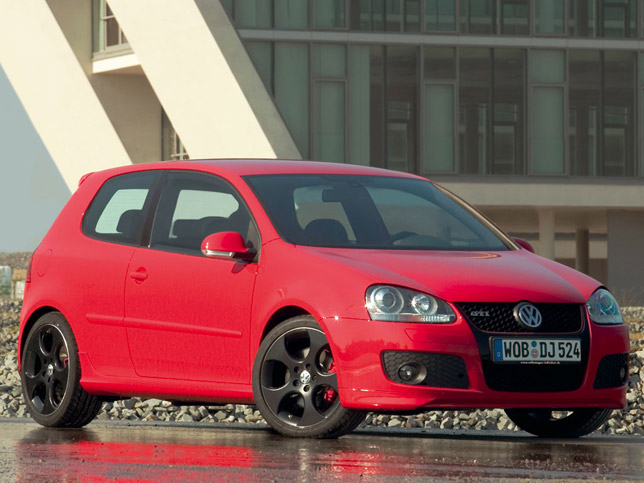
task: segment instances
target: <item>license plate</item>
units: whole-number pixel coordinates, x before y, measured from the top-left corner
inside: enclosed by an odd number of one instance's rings
[[[496,362],[581,362],[581,355],[580,340],[576,339],[515,339],[495,338],[493,341],[493,360]]]

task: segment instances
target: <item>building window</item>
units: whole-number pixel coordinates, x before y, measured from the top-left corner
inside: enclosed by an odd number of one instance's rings
[[[189,155],[167,115],[164,110],[162,112],[162,156],[164,160],[184,160],[189,159]]]
[[[349,163],[383,167],[385,162],[385,142],[383,134],[385,127],[385,117],[384,100],[385,84],[384,47],[379,45],[349,45],[348,75],[349,79],[349,98],[348,102],[349,118]]]
[[[310,156],[310,133],[309,84],[310,80],[309,65],[309,44],[277,42],[274,48],[274,95],[276,104],[286,124],[289,128],[295,142],[302,156],[306,158]]]
[[[460,24],[462,33],[473,34],[477,35],[482,34],[495,34],[495,0],[460,0],[459,5]]]
[[[457,15],[456,11],[457,3],[453,0],[425,0],[425,31],[455,31],[457,23],[456,24]]]
[[[597,36],[597,0],[569,0],[569,17],[568,21],[569,29],[570,36],[587,37],[593,37]]]
[[[358,31],[384,31],[384,10],[385,0],[349,0],[349,7],[350,29]]]
[[[487,170],[489,145],[488,141],[489,135],[492,73],[491,68],[491,50],[483,48],[461,48],[459,54],[459,141],[460,171],[465,174],[484,174]]]
[[[565,14],[566,6],[565,7],[566,0],[539,0],[534,3],[534,22],[535,34],[554,35],[560,35],[565,33],[565,22],[566,18]]]
[[[387,121],[386,132],[387,153],[386,162],[386,168],[410,172],[416,172],[418,122],[417,124],[418,88],[419,48],[414,46],[386,46],[386,116]]]
[[[635,78],[635,52],[607,51],[604,54],[604,62],[603,69],[604,75],[603,98],[604,103],[603,122],[603,161],[599,175],[606,176],[634,176],[634,152],[635,140],[634,136]]]
[[[565,56],[563,51],[545,51],[535,50],[530,52],[531,110],[531,134],[530,138],[531,172],[535,174],[565,174],[566,170],[565,155],[565,124],[564,120],[565,104]]]
[[[273,28],[273,0],[237,0],[235,6],[235,17],[238,28]]]
[[[493,97],[494,95],[492,149],[493,157],[489,172],[493,174],[522,174],[524,170],[524,142],[525,138],[524,119],[526,79],[525,50],[519,49],[493,49],[494,62],[493,66],[494,70]]]
[[[600,52],[596,51],[570,50],[568,54],[569,85],[568,90],[568,116],[569,122],[568,135],[571,169],[571,174],[579,176],[593,176],[598,174],[598,164],[600,148],[599,131],[600,121],[602,64]]]
[[[301,30],[308,29],[309,25],[309,5],[307,1],[297,0],[274,0],[275,4],[274,9],[275,27],[282,29],[297,29]]]
[[[423,138],[423,162],[421,172],[426,173],[444,172],[448,173],[455,172],[455,106],[456,54],[454,48],[424,48],[424,63]]]
[[[530,11],[528,0],[496,0],[499,4],[498,8],[499,32],[504,35],[528,35],[530,31],[529,27]]]
[[[94,52],[103,52],[113,50],[120,50],[128,46],[128,42],[106,0],[94,0],[93,6],[94,24]]]
[[[601,28],[601,36],[611,38],[628,38],[635,37],[637,32],[636,24],[637,20],[636,10],[637,6],[635,0],[600,0]]]
[[[314,0],[314,24],[315,28],[324,29],[342,29],[346,28],[346,5],[345,0]]]
[[[316,160],[339,162],[346,162],[346,47],[342,45],[314,45],[312,47],[313,101],[313,156]]]

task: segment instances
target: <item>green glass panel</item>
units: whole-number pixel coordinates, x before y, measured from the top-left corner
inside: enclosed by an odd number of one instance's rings
[[[290,132],[302,156],[306,158],[310,155],[309,148],[309,50],[307,44],[287,43],[277,42],[275,45],[274,56],[275,101]]]
[[[272,92],[272,68],[273,64],[271,42],[249,41],[245,42],[245,46],[252,61],[257,71],[269,92]]]
[[[315,141],[315,148],[314,159],[323,161],[345,162],[345,86],[344,82],[329,81],[331,82],[316,82],[315,87],[315,99],[317,112],[314,137]]]
[[[453,0],[426,0],[425,5],[425,29],[429,31],[456,31],[456,2]]]
[[[350,45],[349,50],[348,77],[349,141],[349,163],[384,167],[384,138],[383,134],[385,127],[383,96],[384,89],[383,47],[378,45]]]
[[[564,23],[565,19],[565,9],[564,0],[538,0],[535,4],[535,31],[539,34],[563,34],[565,31]]]
[[[492,34],[495,32],[494,21],[494,0],[460,0],[459,7],[459,13],[462,33],[479,34]]]
[[[424,55],[424,75],[425,79],[439,80],[442,79],[456,79],[456,63],[457,59],[454,48],[448,47],[426,47],[423,49]]]
[[[333,29],[346,27],[346,5],[345,0],[316,0],[314,3],[315,25],[316,28],[331,28]]]
[[[313,45],[313,54],[312,65],[313,75],[317,77],[345,77],[346,73],[346,49],[344,45],[331,44],[319,45]]]
[[[450,85],[439,85],[425,84],[424,129],[424,172],[454,172],[454,162],[454,87]]]
[[[309,28],[309,2],[302,0],[274,0],[275,6],[275,27],[281,29],[295,29],[304,30]]]
[[[530,78],[532,82],[560,83],[565,82],[565,55],[563,51],[534,50],[530,52]]]
[[[532,172],[536,174],[565,174],[564,108],[564,93],[562,87],[534,87],[532,91],[532,107],[531,111],[532,133],[531,141],[532,161]]]
[[[272,0],[237,0],[236,9],[236,23],[239,28],[272,28]]]
[[[384,30],[384,0],[349,0],[349,7],[350,29],[360,31],[380,31]]]

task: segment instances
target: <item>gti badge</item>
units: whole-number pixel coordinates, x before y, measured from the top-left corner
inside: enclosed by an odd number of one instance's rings
[[[523,302],[514,307],[513,313],[515,320],[527,328],[532,329],[538,328],[542,322],[542,316],[539,310],[533,305],[527,302]]]

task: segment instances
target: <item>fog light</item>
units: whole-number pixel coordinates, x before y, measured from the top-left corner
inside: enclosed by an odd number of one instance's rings
[[[401,366],[399,370],[398,369],[398,374],[401,380],[407,382],[412,380],[418,376],[418,368],[413,365],[408,364]]]
[[[626,382],[628,374],[628,365],[625,365],[620,368],[619,377],[621,382],[624,383]]]

